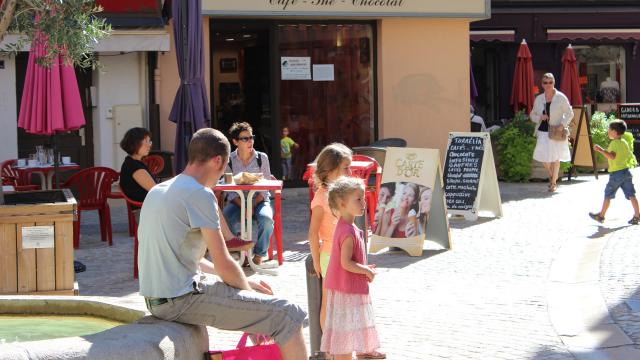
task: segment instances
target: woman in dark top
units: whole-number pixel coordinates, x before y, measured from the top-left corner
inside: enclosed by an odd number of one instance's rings
[[[151,148],[152,143],[150,139],[150,132],[146,129],[137,127],[128,130],[121,141],[120,146],[128,155],[125,159],[121,167],[120,176],[120,187],[127,197],[135,201],[143,202],[148,191],[156,184],[147,167],[141,160],[148,155]]]

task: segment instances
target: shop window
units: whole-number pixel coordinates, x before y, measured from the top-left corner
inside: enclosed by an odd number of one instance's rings
[[[603,104],[624,102],[626,99],[626,89],[624,69],[625,69],[625,54],[623,46],[607,45],[592,46],[588,45],[578,45],[573,47],[575,51],[578,64],[579,74],[584,96],[585,102]]]

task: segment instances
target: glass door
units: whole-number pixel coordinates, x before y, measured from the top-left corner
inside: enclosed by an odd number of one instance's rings
[[[290,132],[290,137],[301,146],[293,154],[292,178],[300,178],[306,167],[307,163],[311,162],[324,146],[333,142],[341,142],[350,147],[368,145],[373,141],[375,128],[374,111],[375,98],[374,93],[373,28],[370,23],[278,23],[276,27],[277,51],[279,63],[278,75],[279,87],[279,128],[287,127]]]

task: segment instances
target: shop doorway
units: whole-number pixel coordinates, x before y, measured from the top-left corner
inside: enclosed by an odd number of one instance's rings
[[[376,131],[375,92],[374,24],[369,22],[266,21],[228,20],[211,19],[212,105],[215,127],[226,133],[234,121],[247,121],[253,126],[256,137],[255,149],[268,153],[273,174],[280,178],[280,142],[282,127],[288,127],[292,138],[301,146],[294,151],[291,179],[300,181],[306,167],[326,144],[339,141],[351,147],[367,145],[374,140]],[[295,62],[298,68],[286,68]]]
[[[499,103],[500,95],[498,63],[499,63],[498,55],[498,49],[492,47],[480,46],[476,45],[471,48],[473,72],[478,92],[478,95],[475,100],[475,113],[483,118],[487,127],[494,125],[498,125],[503,126],[499,119]]]

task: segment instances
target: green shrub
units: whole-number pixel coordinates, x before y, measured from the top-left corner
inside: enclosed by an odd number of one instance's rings
[[[634,167],[638,166],[638,162],[634,154],[634,138],[633,134],[627,131],[623,134],[622,139],[623,140],[627,143],[631,151],[632,155],[630,162],[630,167]]]
[[[609,123],[616,118],[614,114],[607,115],[603,112],[597,111],[592,115],[591,122],[591,131],[592,141],[594,145],[599,145],[606,149],[609,144],[608,131]],[[601,154],[596,152],[596,163],[606,162],[606,158]]]
[[[502,128],[493,132],[492,135],[496,141],[499,160],[499,167],[501,176],[504,180],[514,182],[521,182],[528,181],[531,175],[531,167],[533,152],[536,143],[536,139],[533,135],[535,124],[526,118],[522,110],[515,115],[514,119],[507,124]]]

